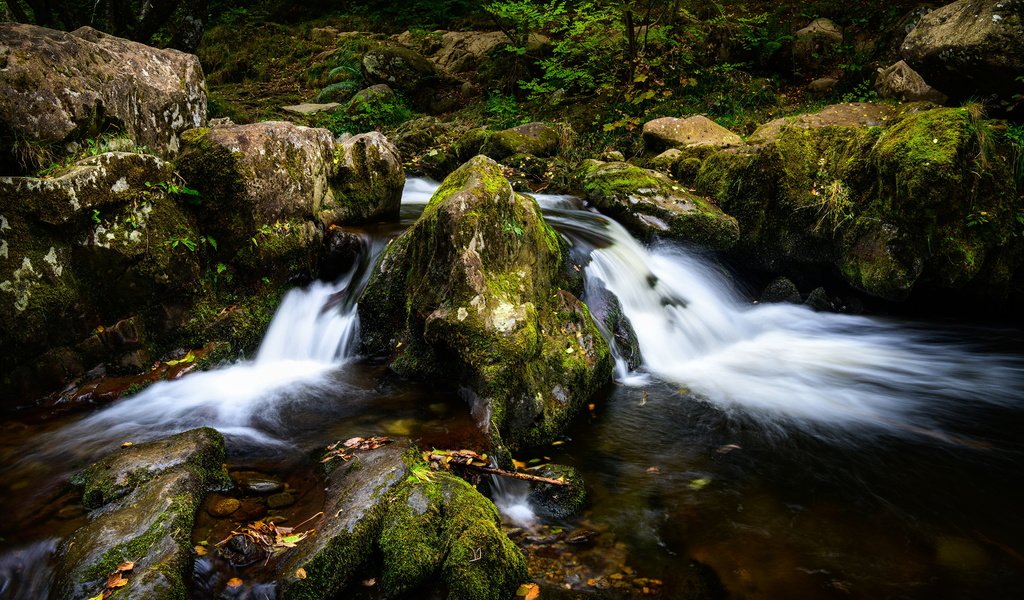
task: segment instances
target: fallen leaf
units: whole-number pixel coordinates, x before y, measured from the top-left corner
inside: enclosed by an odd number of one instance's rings
[[[376,585],[376,580],[373,578],[372,578],[361,581],[361,585],[365,587],[371,587],[375,585]]]
[[[130,441],[126,441],[121,444],[121,448],[128,448],[134,445],[134,443]]]
[[[231,588],[237,588],[243,585],[243,580],[239,578],[235,577],[227,580],[227,586]]]
[[[706,478],[699,478],[691,481],[689,484],[690,489],[694,490],[698,490],[702,489],[708,485],[711,480]]]
[[[114,589],[126,586],[130,582],[121,576],[120,572],[116,572],[108,577],[106,584],[107,589]]]
[[[200,556],[205,556],[207,553],[207,549],[202,546],[197,545],[194,548],[195,553]]]
[[[297,579],[302,580],[306,579],[307,577],[307,573],[305,569],[300,567],[296,570],[295,575]]]
[[[535,600],[540,597],[540,589],[538,585],[534,583],[530,583],[526,584],[522,584],[518,589],[516,594],[517,598],[522,598],[525,600]]]

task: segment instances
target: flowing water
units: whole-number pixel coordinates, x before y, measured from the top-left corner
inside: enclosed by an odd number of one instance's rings
[[[616,223],[587,210],[569,196],[538,196],[549,221],[573,243],[573,257],[585,264],[587,297],[604,288],[616,297],[635,332],[643,364],[631,371],[617,347],[616,383],[597,407],[575,425],[564,444],[537,452],[537,457],[575,465],[589,483],[591,507],[580,522],[610,534],[632,568],[664,580],[663,597],[678,597],[696,563],[708,564],[731,594],[750,598],[1004,597],[1024,589],[1024,527],[1016,514],[1023,505],[1020,431],[1024,421],[1020,387],[1024,381],[1018,333],[980,328],[952,328],[812,311],[799,305],[757,305],[740,295],[730,276],[710,258],[670,243],[644,248]],[[455,393],[395,380],[381,367],[358,357],[356,302],[382,245],[402,227],[364,231],[365,252],[351,271],[334,283],[317,282],[286,295],[254,359],[160,384],[87,415],[4,424],[0,505],[13,520],[0,528],[10,551],[0,556],[0,598],[39,598],[46,579],[27,575],[25,564],[45,562],[57,539],[82,523],[83,515],[67,509],[76,502],[60,485],[73,471],[125,440],[138,442],[206,424],[226,434],[232,468],[258,468],[277,473],[312,473],[308,452],[348,435],[407,434],[427,445],[469,446],[478,441],[470,414]],[[538,525],[522,487],[495,482],[495,501],[510,521],[529,530]],[[436,186],[410,178],[403,201],[403,227],[413,222]]]

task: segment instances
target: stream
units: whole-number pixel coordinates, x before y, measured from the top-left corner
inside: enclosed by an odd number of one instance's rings
[[[570,464],[581,471],[590,492],[589,509],[575,522],[540,524],[516,486],[492,486],[495,500],[512,526],[586,529],[610,541],[622,564],[606,573],[564,570],[551,585],[597,590],[618,569],[660,581],[660,598],[682,597],[700,564],[709,567],[732,598],[991,598],[1013,596],[1024,588],[1024,464],[1021,332],[816,312],[801,305],[752,303],[727,271],[710,257],[670,242],[643,246],[618,224],[590,210],[572,197],[537,195],[547,219],[573,244],[573,256],[585,262],[586,300],[604,288],[616,297],[635,331],[643,364],[633,371],[619,357],[614,384],[556,445],[519,458]],[[468,408],[450,391],[403,381],[358,355],[356,302],[386,241],[414,222],[437,185],[412,178],[406,184],[401,226],[364,230],[362,259],[337,282],[316,282],[285,296],[255,358],[159,384],[90,413],[18,419],[0,424],[0,508],[7,517],[0,527],[0,599],[38,599],[48,595],[48,559],[60,538],[84,523],[84,512],[64,486],[70,474],[125,441],[140,442],[200,426],[212,426],[227,436],[229,465],[292,477],[303,507],[314,513],[318,499],[310,456],[325,445],[350,436],[409,435],[425,447],[473,447],[482,443]]]

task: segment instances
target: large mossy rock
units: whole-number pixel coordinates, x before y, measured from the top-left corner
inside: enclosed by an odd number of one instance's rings
[[[450,175],[436,192],[417,223],[388,246],[377,265],[359,305],[363,345],[368,352],[388,357],[392,369],[405,376],[434,379],[474,390],[476,408],[487,412],[490,435],[496,446],[520,447],[552,441],[590,396],[610,378],[611,362],[608,348],[586,308],[572,293],[560,288],[559,273],[564,253],[562,239],[544,220],[534,199],[514,193],[497,163],[479,155]]]
[[[465,481],[446,473],[431,472],[414,448],[398,443],[359,454],[355,460],[333,469],[328,476],[324,516],[313,525],[318,533],[288,553],[278,566],[280,599],[319,600],[336,597],[358,583],[357,576],[377,568],[380,591],[389,598],[430,588],[451,600],[500,600],[511,597],[526,575],[525,557],[501,531],[496,507]],[[295,575],[300,568],[305,572],[301,580]]]
[[[537,122],[520,125],[508,129],[490,133],[483,142],[480,149],[480,153],[499,161],[515,155],[524,154],[539,157],[552,157],[559,151],[563,135],[559,127]]]
[[[121,562],[135,562],[135,568],[125,576],[129,583],[116,591],[118,597],[129,599],[187,598],[192,556],[191,532],[197,508],[207,492],[231,485],[224,470],[224,443],[220,433],[208,428],[201,428],[158,440],[121,449],[75,476],[71,483],[83,492],[83,505],[90,510],[88,523],[69,536],[61,545],[57,553],[58,573],[55,597],[70,600],[95,597],[104,590],[107,578]]]
[[[705,159],[695,180],[699,191],[717,198],[723,207],[738,219],[744,234],[733,252],[747,264],[773,273],[794,274],[838,272],[850,285],[873,296],[890,300],[905,300],[913,290],[954,290],[965,295],[1005,302],[1020,292],[1019,269],[1021,254],[1015,203],[1021,191],[1015,187],[1010,160],[1012,151],[991,124],[970,108],[930,108],[926,105],[910,105],[876,126],[846,120],[826,122],[799,119],[781,125],[757,145],[719,152]]]
[[[696,115],[685,118],[663,117],[645,123],[642,132],[642,138],[648,151],[659,152],[671,148],[726,147],[742,144],[743,140],[736,134],[701,115]]]
[[[410,48],[395,44],[383,44],[364,53],[362,61],[362,68],[365,79],[373,84],[385,84],[398,91],[412,102],[417,109],[432,113],[439,113],[455,107],[455,100],[462,83],[446,73],[429,60]]]
[[[402,192],[405,184],[405,175],[399,150],[382,134],[377,131],[349,137],[336,148],[334,171],[329,182],[333,192],[335,209],[327,208],[331,213],[324,221],[330,223],[349,223],[398,219],[401,207]]]
[[[30,143],[59,145],[72,140],[95,136],[113,126],[120,128],[137,143],[164,157],[175,155],[180,148],[180,136],[185,130],[206,125],[207,97],[203,72],[197,57],[170,49],[159,49],[107,35],[87,27],[68,33],[25,24],[1,23],[0,28],[0,63],[4,84],[0,88],[0,164],[7,173],[16,172],[15,165],[1,164],[15,159],[10,154],[15,138]]]
[[[84,158],[45,178],[21,177],[0,178],[0,338],[0,358],[5,366],[0,384],[4,406],[30,400],[94,366],[89,348],[78,348],[101,325],[109,325],[172,298],[192,295],[196,291],[201,265],[197,255],[182,245],[184,240],[197,244],[200,238],[193,217],[161,187],[171,181],[171,166],[155,156],[113,152]]]
[[[901,47],[902,57],[932,85],[951,97],[960,100],[972,97],[984,97],[993,94],[1006,100],[1022,92],[1022,84],[1018,79],[1024,71],[1024,0],[959,0],[928,13],[907,36]]]
[[[740,231],[735,219],[721,210],[712,200],[693,194],[664,174],[622,162],[604,162],[586,159],[577,170],[577,179],[586,199],[602,212],[618,220],[635,234],[647,238],[656,235],[663,235],[701,247],[719,250],[730,248],[739,238]]]

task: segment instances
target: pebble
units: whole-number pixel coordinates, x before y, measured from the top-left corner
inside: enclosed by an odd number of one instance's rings
[[[219,498],[210,503],[206,511],[213,517],[220,518],[228,516],[237,511],[241,504],[240,501],[234,498]]]
[[[271,509],[283,508],[294,504],[295,500],[294,496],[290,493],[286,492],[282,492],[271,495],[267,499],[267,506]]]
[[[281,482],[261,473],[253,471],[238,471],[231,473],[231,477],[242,492],[252,494],[265,495],[274,494],[283,490],[285,486]]]

